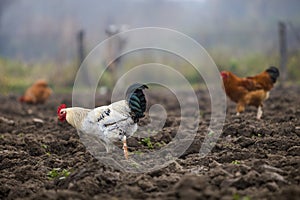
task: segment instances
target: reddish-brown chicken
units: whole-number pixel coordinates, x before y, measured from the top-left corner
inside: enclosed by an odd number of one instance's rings
[[[35,104],[39,103],[43,103],[48,99],[52,92],[51,88],[49,87],[47,82],[44,80],[37,80],[32,86],[27,89],[25,93],[19,100],[22,102]]]
[[[236,111],[238,115],[245,110],[245,106],[248,105],[254,106],[258,108],[257,115],[257,119],[261,118],[263,112],[262,111],[263,101],[269,97],[269,92],[273,87],[274,84],[279,76],[279,71],[276,67],[272,66],[263,72],[255,76],[243,78],[241,78],[228,71],[221,72],[222,80],[223,78],[224,88],[227,95],[231,100],[237,103]]]

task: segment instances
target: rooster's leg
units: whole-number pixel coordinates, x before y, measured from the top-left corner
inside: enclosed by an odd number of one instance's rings
[[[244,103],[242,102],[238,102],[237,104],[236,111],[237,111],[236,115],[239,116],[241,112],[243,112],[245,109]]]
[[[125,134],[122,139],[123,145],[124,155],[127,160],[128,158],[128,153],[127,142]]]
[[[257,119],[261,119],[263,113],[262,108],[262,106],[259,106],[258,108],[257,115]]]

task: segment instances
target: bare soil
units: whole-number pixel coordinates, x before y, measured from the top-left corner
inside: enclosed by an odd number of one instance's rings
[[[202,117],[196,137],[189,149],[175,162],[164,168],[147,173],[139,174],[126,173],[104,165],[92,156],[81,142],[76,130],[66,123],[57,122],[56,112],[57,106],[63,103],[71,106],[71,95],[55,95],[44,105],[28,105],[19,103],[16,96],[0,96],[0,195],[0,199],[143,199],[300,199],[300,93],[300,88],[295,87],[277,88],[271,91],[270,99],[265,102],[264,113],[262,120],[255,120],[256,108],[247,108],[246,112],[236,117],[234,103],[228,102],[228,110],[223,132],[212,152],[204,158],[200,157],[198,153],[210,122],[210,100],[205,91],[198,91],[201,113]],[[164,105],[168,113],[168,118],[162,131],[150,138],[152,143],[167,143],[173,138],[180,123],[180,109],[176,100],[173,96],[166,96],[148,90],[149,105],[159,103]],[[154,145],[154,150],[133,138],[128,141],[129,151],[155,151],[158,146]],[[52,178],[47,174],[55,168],[65,169],[71,173],[64,178],[61,174]],[[97,101],[98,106],[109,103],[109,97],[100,97]],[[150,116],[146,116],[139,125],[146,124]],[[35,117],[43,121],[34,120]]]

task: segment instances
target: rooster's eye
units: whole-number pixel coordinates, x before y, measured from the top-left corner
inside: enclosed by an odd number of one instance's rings
[[[63,114],[64,112],[65,111],[61,111],[60,114]]]

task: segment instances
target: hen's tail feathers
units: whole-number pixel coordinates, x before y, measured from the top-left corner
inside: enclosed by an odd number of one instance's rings
[[[146,100],[143,90],[148,88],[148,86],[143,84],[138,83],[134,83],[136,84],[133,84],[127,89],[126,94],[126,99],[131,110],[131,114],[134,121],[134,122],[138,122],[140,118],[144,117],[144,113],[146,109]]]
[[[270,67],[265,71],[270,75],[270,76],[273,83],[275,83],[280,74],[278,68],[273,66],[272,66]]]

